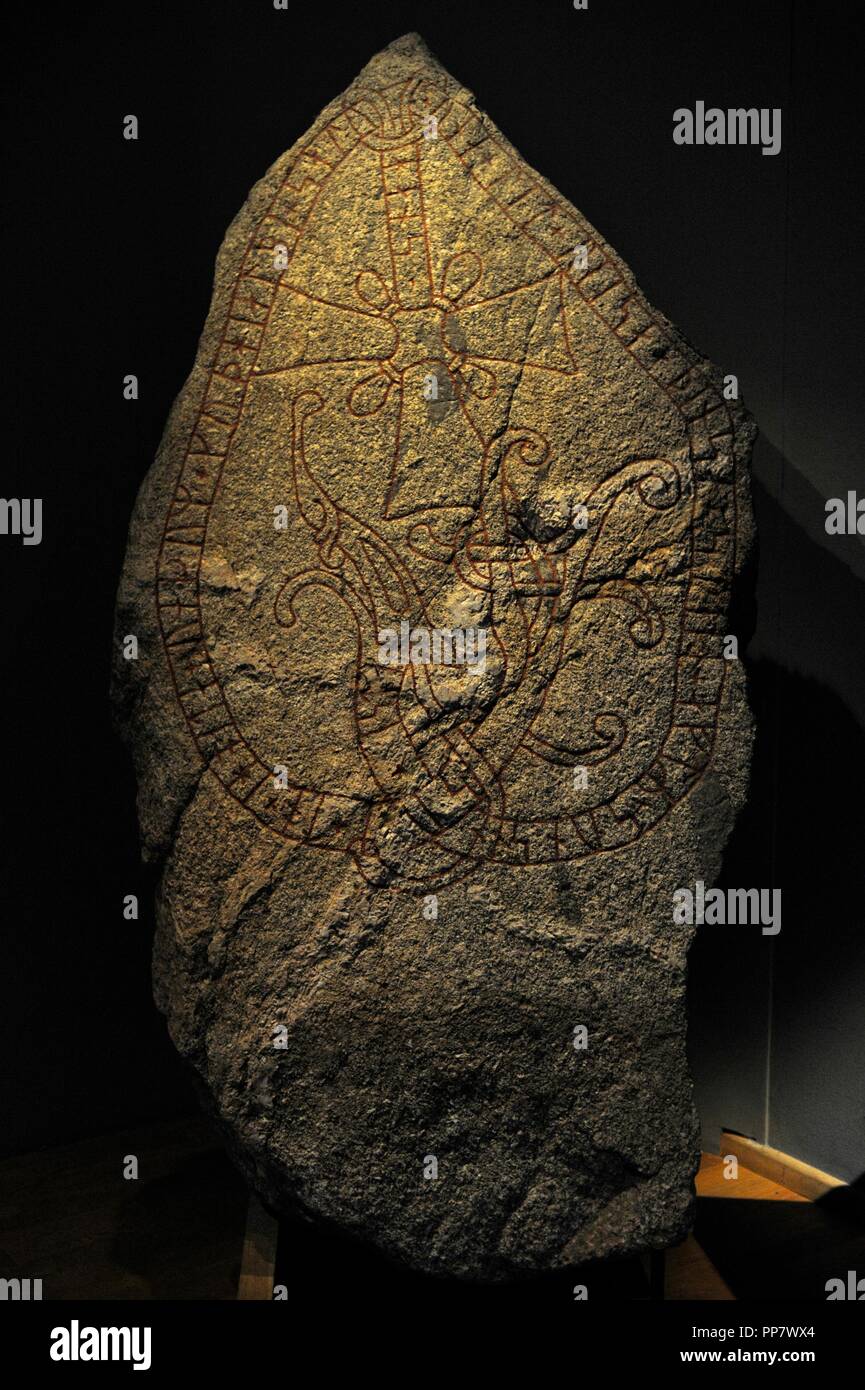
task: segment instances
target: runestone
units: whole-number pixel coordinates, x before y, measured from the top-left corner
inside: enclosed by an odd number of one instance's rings
[[[674,889],[717,877],[725,842],[745,795],[752,729],[741,666],[726,657],[731,595],[752,543],[747,465],[755,429],[725,378],[646,302],[628,269],[593,227],[528,165],[415,35],[381,51],[254,188],[224,238],[198,354],[136,505],[117,605],[117,646],[134,633],[139,657],[116,660],[114,707],[136,762],[143,852],[160,870],[154,964],[156,1000],[247,1180],[277,1210],[332,1225],[423,1271],[491,1281],[675,1243],[690,1223],[698,1141],[685,1049],[686,956],[693,929],[672,921]]]

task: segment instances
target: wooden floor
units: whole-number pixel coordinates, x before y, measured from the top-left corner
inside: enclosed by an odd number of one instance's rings
[[[724,1161],[719,1155],[703,1154],[701,1164],[696,1183],[698,1197],[711,1197],[735,1200],[750,1200],[796,1202],[806,1203],[807,1199],[790,1189],[757,1174],[740,1165],[735,1182],[724,1178]]]
[[[693,1234],[683,1244],[667,1253],[666,1298],[676,1300],[732,1300],[735,1296]],[[698,1198],[792,1202],[807,1201],[794,1192],[740,1166],[736,1181],[724,1179],[724,1163],[721,1157],[704,1153],[696,1182]]]
[[[704,1154],[697,1177],[697,1197],[725,1197],[732,1201],[789,1202],[808,1202],[808,1197],[802,1197],[787,1187],[751,1172],[740,1164],[736,1181],[728,1181],[724,1175],[725,1164],[718,1154]]]
[[[42,1277],[45,1299],[232,1299],[236,1297],[247,1205],[247,1189],[229,1162],[213,1130],[197,1117],[6,1160],[0,1163],[0,1276]],[[803,1204],[813,1214],[816,1204],[740,1166],[737,1181],[724,1180],[722,1159],[705,1154],[697,1181],[699,1234],[701,1209],[714,1214],[717,1231],[718,1201],[752,1203],[748,1208],[722,1208],[730,1216],[764,1212],[767,1203],[784,1203],[783,1213],[795,1213],[794,1204]],[[738,1266],[749,1259],[749,1250],[723,1249],[728,1283],[693,1234],[666,1256],[666,1298],[676,1300],[721,1300],[734,1298]],[[138,1177],[133,1181],[123,1177],[131,1156],[138,1159]],[[835,1248],[846,1251],[847,1228],[838,1225]]]

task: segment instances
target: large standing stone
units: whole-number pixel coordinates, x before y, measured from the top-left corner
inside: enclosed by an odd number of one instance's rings
[[[155,954],[156,995],[176,1045],[202,1078],[247,1177],[275,1205],[329,1220],[425,1270],[493,1278],[676,1241],[688,1225],[698,1143],[684,1048],[685,966],[691,929],[672,924],[673,889],[713,877],[745,784],[751,730],[739,665],[722,659],[729,593],[752,536],[746,472],[752,425],[719,376],[642,297],[628,270],[587,221],[528,166],[414,35],[382,51],[255,188],[225,237],[200,350],[135,509],[118,607],[118,636],[138,635],[139,660],[118,662],[116,701],[136,758],[144,851],[164,863]],[[384,663],[379,633],[483,628],[487,662],[454,666],[416,644],[411,665]]]

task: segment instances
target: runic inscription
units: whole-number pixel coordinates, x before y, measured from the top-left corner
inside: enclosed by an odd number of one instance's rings
[[[724,615],[735,560],[736,484],[732,419],[716,383],[678,349],[592,230],[532,174],[461,93],[421,68],[381,87],[361,81],[289,164],[247,244],[166,518],[158,562],[158,620],[176,691],[199,752],[226,792],[280,837],[350,855],[368,880],[423,887],[461,877],[483,862],[527,865],[580,859],[629,845],[657,824],[701,778],[712,753],[725,678]],[[432,627],[458,609],[487,625],[491,660],[484,678],[414,663],[396,681],[375,663],[379,630],[402,620]],[[314,756],[290,759],[290,778],[273,785],[293,738],[292,672],[303,649],[307,685],[317,683],[309,652],[319,639],[322,675],[343,645],[347,685],[318,693],[350,735],[324,776]],[[262,449],[258,513],[227,555],[220,511],[235,506],[232,473],[249,465],[250,422],[260,413],[276,422]],[[235,605],[201,589],[210,556],[263,576],[240,643],[223,635]],[[647,412],[643,439],[604,382],[612,372]],[[272,679],[263,700],[261,673],[238,674],[247,637],[266,655]],[[360,194],[367,214],[362,236],[334,214]],[[611,692],[610,671],[625,664],[633,682]],[[271,503],[289,509],[288,527],[274,534]],[[568,771],[585,766],[586,786],[576,793]],[[440,389],[432,402],[423,385],[431,377]]]

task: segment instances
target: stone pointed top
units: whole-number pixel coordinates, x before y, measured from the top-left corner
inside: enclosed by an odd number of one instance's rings
[[[397,38],[373,56],[361,71],[356,80],[368,82],[371,77],[377,85],[383,85],[405,77],[412,66],[417,65],[431,69],[439,79],[445,77],[456,86],[459,86],[431,51],[423,37],[418,32],[410,32]]]
[[[415,31],[411,31],[392,41],[382,52],[396,52],[404,54],[418,55],[422,57],[430,57],[431,53],[428,45],[421,35]],[[375,62],[376,56],[370,61]]]

